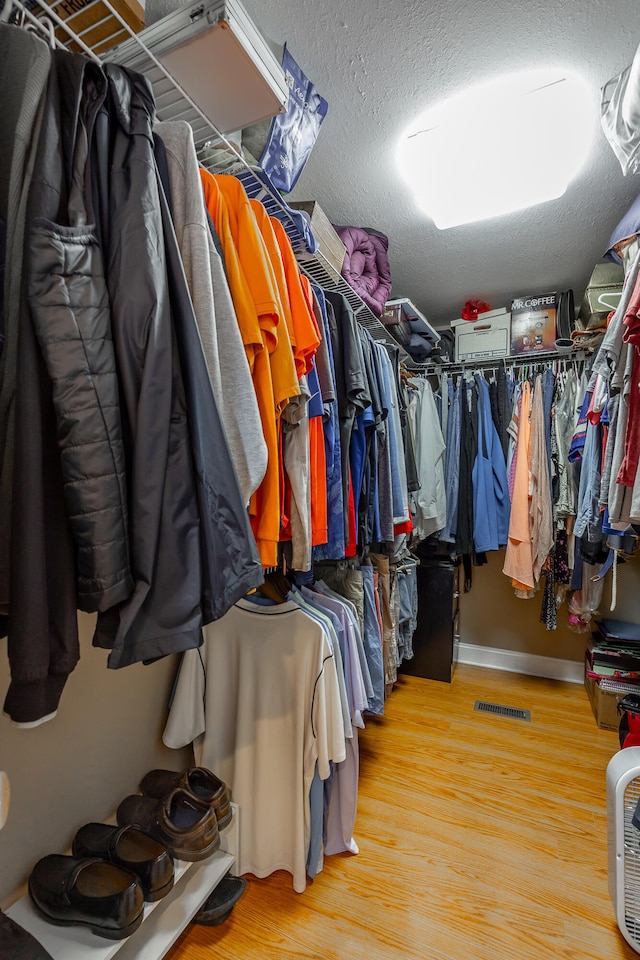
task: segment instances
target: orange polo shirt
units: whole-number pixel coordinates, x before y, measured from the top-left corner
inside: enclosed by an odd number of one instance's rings
[[[270,363],[276,414],[281,413],[290,398],[301,395],[295,368],[285,313],[268,251],[244,187],[236,177],[218,174],[215,179],[228,206],[231,232],[256,306],[261,327],[272,329],[277,341],[270,353]]]
[[[274,321],[275,311],[262,304],[262,314],[258,312],[233,235],[228,205],[214,177],[202,169],[200,170],[206,205],[212,218],[220,240],[232,298],[250,367],[261,418],[262,427],[268,452],[267,470],[260,486],[251,499],[250,512],[252,526],[263,566],[277,566],[277,549],[280,533],[280,489],[278,443],[278,419],[276,415],[269,352],[277,346],[277,328]]]
[[[276,218],[270,218],[278,245],[284,270],[289,297],[294,334],[296,357],[296,364],[299,376],[310,372],[312,361],[320,342],[320,334],[317,327],[312,307],[306,297],[302,285],[303,279],[289,239],[283,226]]]

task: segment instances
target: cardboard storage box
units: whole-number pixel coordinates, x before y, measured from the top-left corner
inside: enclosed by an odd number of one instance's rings
[[[316,201],[304,201],[296,202],[290,201],[289,204],[292,208],[302,210],[309,214],[311,222],[311,227],[318,243],[320,251],[339,274],[341,273],[346,251],[345,246],[333,227],[329,219]]]
[[[586,674],[589,667],[587,659],[585,663],[585,678],[584,683],[591,705],[598,728],[618,732],[621,718],[617,710],[618,703],[627,693],[640,693],[640,685],[613,680],[599,680],[594,677],[590,677]]]
[[[516,355],[530,353],[551,351],[555,350],[556,332],[556,318],[558,302],[558,296],[556,292],[513,299],[511,306],[511,354]]]
[[[69,26],[82,41],[98,55],[129,39],[129,34],[111,13],[103,2],[92,0],[58,0],[49,4],[49,8],[63,20],[70,19]],[[137,0],[109,0],[113,7],[131,29],[133,33],[138,33],[145,27],[144,9]],[[55,26],[55,33],[58,39],[64,43],[70,39],[67,32],[63,27]],[[32,11],[37,16],[46,16],[47,12],[36,5]],[[72,43],[69,48],[76,52],[84,52],[78,44]]]
[[[477,320],[469,321],[462,319],[453,321],[451,325],[455,333],[455,362],[486,359],[498,359],[509,355],[510,341],[511,315],[503,308],[479,314]]]

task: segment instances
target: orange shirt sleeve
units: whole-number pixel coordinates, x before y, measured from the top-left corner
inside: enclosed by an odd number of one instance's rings
[[[314,309],[314,296],[311,284],[311,282],[307,276],[301,272],[300,274],[300,278],[304,295],[315,330],[319,342],[323,335],[318,325]]]
[[[278,327],[283,314],[275,280],[268,255],[247,195],[242,183],[235,177],[227,175],[215,175],[215,180],[228,208],[230,228],[255,306],[267,348],[270,352],[275,348],[279,332]]]
[[[267,469],[261,485],[251,498],[250,518],[263,566],[268,567],[277,565],[277,552],[280,529],[280,481],[278,439],[278,427],[268,350],[264,349],[263,334],[257,312],[233,237],[227,204],[213,176],[201,168],[201,175],[206,206],[210,213],[220,240],[231,293],[252,376],[268,453]]]
[[[227,206],[214,177],[207,171],[201,168],[200,172],[206,206],[210,214],[220,241],[231,294],[244,347],[252,374],[256,354],[263,349],[263,339],[256,309],[238,254],[231,232]]]
[[[276,413],[282,412],[290,399],[301,395],[283,306],[279,295],[277,283],[266,246],[244,187],[236,177],[219,175],[215,178],[230,210],[231,232],[236,234],[236,243],[243,268],[253,295],[266,346],[268,337],[273,335],[276,342],[272,349],[269,345],[271,373]]]
[[[288,291],[296,348],[296,361],[299,376],[307,373],[311,370],[313,358],[320,342],[320,335],[313,315],[303,289],[300,270],[289,239],[281,223],[275,218],[271,218],[274,232],[280,250]]]
[[[287,326],[291,345],[295,352],[294,332],[284,267],[272,223],[263,204],[252,198],[250,204],[267,251],[273,272],[274,280],[276,284],[283,315]]]

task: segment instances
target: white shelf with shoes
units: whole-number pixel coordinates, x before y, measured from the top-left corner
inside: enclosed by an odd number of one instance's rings
[[[34,936],[55,960],[109,960],[117,955],[118,960],[161,960],[216,886],[235,865],[238,848],[239,826],[239,811],[237,805],[232,803],[233,818],[230,824],[220,832],[221,846],[217,852],[205,860],[197,863],[174,860],[174,887],[166,897],[154,903],[145,903],[143,924],[126,940],[112,941],[98,937],[82,926],[57,926],[49,923],[37,912],[28,893],[4,912]]]

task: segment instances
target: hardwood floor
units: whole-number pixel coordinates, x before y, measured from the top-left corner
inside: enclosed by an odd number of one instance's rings
[[[249,876],[246,894],[225,924],[215,928],[189,926],[168,957],[173,960],[339,960],[628,960],[638,955],[627,946],[618,929],[607,887],[605,770],[619,743],[615,733],[597,729],[583,686],[459,665],[451,685],[409,677],[400,678],[387,702],[385,718],[369,719],[361,737],[361,777],[356,837],[361,853],[326,858],[324,869],[301,896],[293,892],[290,876],[282,871],[262,881]],[[531,710],[531,723],[474,712],[476,698]]]

